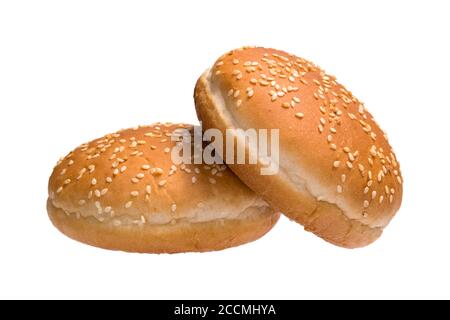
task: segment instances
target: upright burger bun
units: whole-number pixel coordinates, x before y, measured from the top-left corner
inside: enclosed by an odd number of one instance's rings
[[[304,226],[308,230],[334,244],[348,248],[362,247],[376,240],[400,207],[402,198],[402,179],[398,162],[384,132],[379,127],[364,105],[333,77],[306,60],[278,50],[262,48],[243,48],[229,52],[218,59],[215,64],[200,77],[195,88],[195,100],[198,117],[202,121],[204,129],[217,128],[223,131],[234,128],[279,129],[279,143],[280,147],[279,170],[275,175],[260,175],[260,169],[266,165],[260,158],[256,165],[236,163],[227,159],[227,164],[249,187],[270,203],[273,207]],[[256,153],[238,139],[238,147],[245,146],[247,153]]]
[[[180,124],[158,124],[120,131],[82,145],[70,153],[57,164],[49,181],[48,213],[52,222],[62,233],[80,242],[107,249],[147,253],[168,253],[219,250],[243,244],[258,239],[271,229],[279,217],[264,201],[247,187],[224,165],[209,165],[173,164],[170,151],[177,143],[170,138],[178,128],[192,130],[192,126]]]

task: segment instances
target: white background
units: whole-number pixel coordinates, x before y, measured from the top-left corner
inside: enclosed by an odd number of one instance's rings
[[[449,158],[450,76],[449,23],[447,1],[311,1],[307,4],[299,1],[88,1],[0,1],[0,171],[1,216],[0,223],[0,298],[193,298],[450,298],[450,211],[447,203],[450,191]],[[282,49],[312,60],[333,74],[362,100],[387,132],[400,160],[405,181],[403,206],[380,240],[365,249],[347,250],[335,247],[302,230],[300,226],[283,218],[271,233],[255,243],[224,251],[204,254],[144,255],[105,251],[77,243],[61,235],[50,223],[46,214],[47,180],[57,159],[81,143],[124,127],[163,121],[196,123],[192,95],[196,79],[221,53],[244,45],[257,45]]]

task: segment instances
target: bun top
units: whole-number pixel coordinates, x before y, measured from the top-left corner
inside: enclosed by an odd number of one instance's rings
[[[171,159],[171,150],[178,142],[170,140],[176,129],[187,129],[192,132],[193,126],[182,124],[157,124],[124,130],[100,138],[80,146],[57,163],[49,182],[49,196],[52,204],[68,213],[77,214],[86,217],[92,216],[103,222],[111,221],[115,224],[139,223],[163,224],[176,222],[182,220],[193,222],[238,218],[240,213],[251,207],[267,206],[224,165],[185,164],[175,165]]]
[[[365,107],[350,91],[336,81],[335,77],[327,74],[311,62],[279,50],[252,47],[233,50],[219,58],[206,76],[215,101],[221,101],[223,114],[228,114],[228,119],[233,119],[235,127],[250,128],[280,129],[280,168],[288,179],[295,184],[304,186],[318,200],[336,204],[348,218],[357,220],[371,227],[383,227],[388,223],[400,206],[402,197],[402,179],[398,162],[385,134]]]

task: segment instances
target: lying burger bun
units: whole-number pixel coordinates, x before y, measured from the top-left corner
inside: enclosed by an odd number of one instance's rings
[[[147,253],[168,253],[219,250],[235,246],[258,239],[271,229],[279,217],[266,203],[247,187],[224,165],[174,165],[171,160],[171,151],[176,142],[170,140],[176,129],[193,129],[190,125],[155,124],[155,125],[119,131],[78,147],[57,164],[49,181],[48,213],[52,222],[61,232],[74,239],[100,248]]]
[[[256,165],[246,164],[235,164],[227,160],[227,164],[249,187],[268,201],[271,205],[319,236],[334,244],[349,248],[365,246],[377,239],[399,208],[402,200],[402,179],[398,162],[384,132],[380,128],[361,102],[329,75],[313,64],[303,59],[278,50],[259,48],[242,48],[228,53],[219,58],[213,66],[200,77],[195,88],[195,100],[198,117],[202,121],[204,129],[217,128],[223,131],[234,128],[279,129],[280,145],[279,172],[274,175],[260,175],[260,169],[265,166],[261,158]],[[257,151],[245,146],[248,155]],[[237,147],[244,146],[241,139]]]

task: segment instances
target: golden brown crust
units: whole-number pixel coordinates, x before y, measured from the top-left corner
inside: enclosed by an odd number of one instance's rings
[[[243,219],[216,220],[208,222],[197,223],[181,222],[176,225],[167,224],[161,225],[151,225],[147,224],[122,226],[118,227],[110,223],[102,223],[93,217],[79,218],[75,215],[67,215],[64,211],[53,206],[49,199],[47,206],[48,213],[53,224],[64,234],[73,239],[87,244],[105,249],[144,253],[166,253],[203,252],[224,249],[241,245],[259,239],[273,227],[279,218],[279,213],[274,214],[267,206],[265,211],[260,211]]]
[[[171,152],[176,143],[171,137],[177,129],[186,129],[192,132],[193,126],[180,124],[158,124],[124,130],[114,133],[80,146],[70,153],[56,165],[49,182],[49,215],[56,226],[71,237],[89,244],[120,250],[146,252],[182,252],[186,247],[190,252],[195,250],[194,244],[203,250],[212,250],[221,249],[241,241],[245,242],[255,236],[266,232],[268,216],[272,214],[267,204],[246,186],[224,165],[183,164],[175,165],[171,159]],[[229,229],[224,230],[223,234],[217,230],[221,223],[240,226],[234,233],[229,233]],[[249,228],[260,226],[264,229],[244,232],[246,220],[251,221]],[[217,240],[211,235],[210,225],[217,234]],[[174,244],[169,244],[172,231],[174,235]],[[200,239],[206,243],[194,242],[192,238]],[[66,219],[61,213],[68,214]],[[189,224],[196,224],[190,229]],[[184,236],[186,243],[181,242]],[[227,231],[230,237],[227,241]],[[211,236],[209,240],[204,239]]]
[[[195,92],[196,110],[204,128],[218,128],[224,132],[229,127],[275,129],[280,129],[280,173],[273,176],[260,176],[258,165],[230,165],[231,169],[252,189],[262,196],[274,207],[328,241],[346,247],[357,247],[369,244],[378,237],[400,206],[402,195],[402,180],[399,166],[392,150],[384,134],[364,107],[351,93],[316,66],[305,60],[277,50],[261,48],[246,48],[232,51],[219,58],[212,68],[198,80]]]

